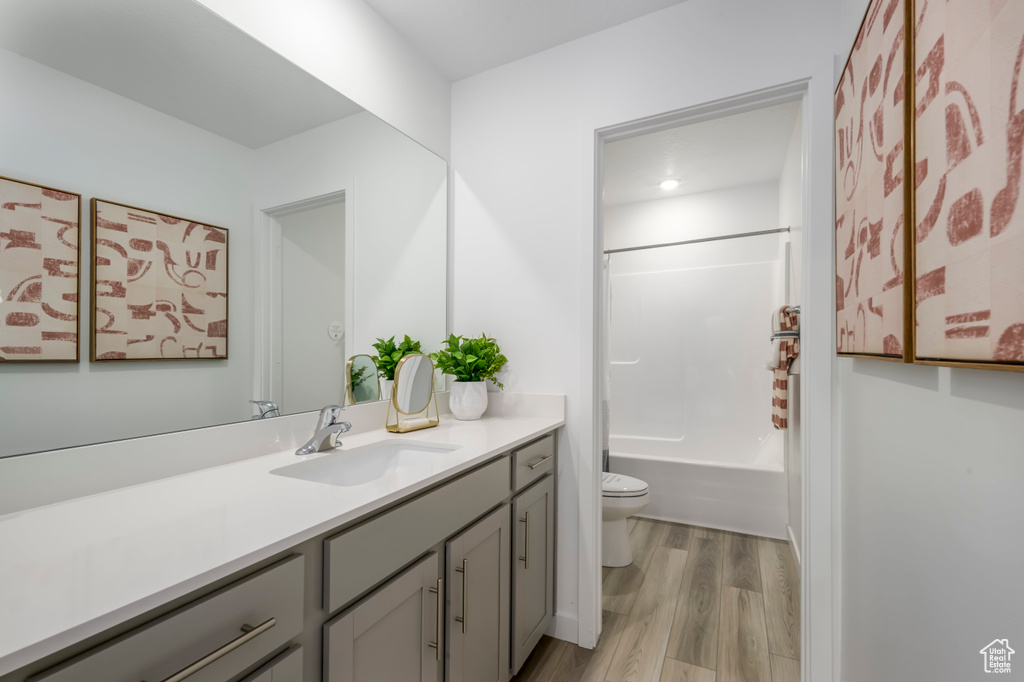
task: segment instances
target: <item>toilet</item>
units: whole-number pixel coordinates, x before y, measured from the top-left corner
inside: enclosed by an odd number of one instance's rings
[[[603,520],[602,553],[602,565],[608,567],[623,567],[632,563],[632,555],[625,518],[638,513],[648,505],[650,498],[647,482],[623,475],[606,472],[602,475],[602,510]]]

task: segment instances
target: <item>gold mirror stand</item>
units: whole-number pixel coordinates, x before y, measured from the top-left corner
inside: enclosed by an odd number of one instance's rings
[[[364,354],[358,354],[349,358],[346,364],[345,375],[345,396],[348,405],[354,405],[369,401],[361,401],[357,402],[354,395],[355,391],[355,386],[352,381],[352,372],[355,367],[355,363],[358,358],[367,358],[372,368],[373,376],[377,383],[377,398],[373,401],[380,400],[381,396],[381,387],[376,365],[372,360],[371,356]]]
[[[439,414],[436,399],[436,392],[434,388],[434,368],[432,360],[427,355],[408,355],[400,359],[395,369],[395,378],[391,397],[388,401],[388,410],[385,427],[387,432],[396,433],[404,433],[439,426]],[[407,359],[423,357],[429,364],[430,396],[425,407],[417,412],[405,412],[398,405],[399,390],[401,371]],[[392,422],[392,407],[395,411],[394,422]],[[429,415],[433,404],[433,418]],[[410,378],[415,381],[415,374]],[[422,418],[414,416],[423,414]]]

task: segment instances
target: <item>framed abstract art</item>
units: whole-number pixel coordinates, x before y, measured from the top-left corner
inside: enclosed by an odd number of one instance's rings
[[[915,5],[916,179],[914,362],[1024,371],[1024,198],[1021,191],[1024,144],[1024,3],[1014,0],[983,2],[972,0],[917,1]]]
[[[226,359],[228,355],[228,231],[223,228],[113,202],[91,199],[93,257],[92,290],[92,361]]]
[[[841,355],[864,356],[903,361],[909,354],[906,308],[908,260],[907,243],[909,213],[907,154],[908,148],[906,58],[906,0],[872,0],[834,95],[835,196],[836,332],[837,352]]]
[[[80,227],[81,195],[12,179],[0,178],[0,363],[25,362],[75,362],[79,361]]]
[[[841,355],[868,356],[923,364],[1024,371],[1024,31],[1024,3],[1005,0],[979,3],[974,0],[872,0],[835,95],[836,294],[837,352]]]

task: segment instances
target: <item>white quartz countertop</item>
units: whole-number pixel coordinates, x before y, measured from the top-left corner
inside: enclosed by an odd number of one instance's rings
[[[412,476],[399,472],[359,486],[341,487],[271,474],[272,470],[301,460],[290,450],[6,515],[0,517],[0,676],[173,600],[315,536],[369,514],[561,426],[565,420],[552,417],[488,417],[472,422],[460,422],[444,415],[438,427],[405,434],[387,434],[383,429],[342,437],[343,447],[313,457],[329,456],[384,439],[456,444],[461,447],[442,456],[432,471],[419,470]]]

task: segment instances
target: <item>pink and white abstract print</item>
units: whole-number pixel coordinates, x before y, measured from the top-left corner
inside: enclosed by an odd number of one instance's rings
[[[227,357],[228,264],[228,232],[224,229],[93,198],[94,279],[93,294],[93,360],[204,359],[222,359]]]
[[[904,353],[905,194],[904,181],[906,128],[905,123],[905,0],[872,0],[835,95],[835,148],[837,353],[902,357]]]
[[[1021,195],[1024,142],[1024,3],[1017,0],[919,0],[915,8],[916,136],[916,358],[942,361],[1024,363],[1024,200]]]
[[[36,185],[0,178],[0,362],[35,361],[78,361],[79,333],[79,246],[80,196]]]

